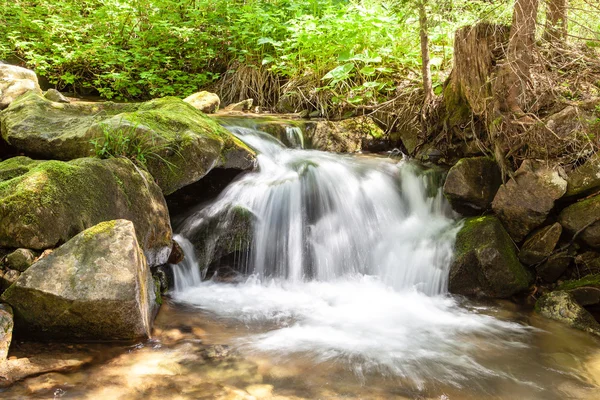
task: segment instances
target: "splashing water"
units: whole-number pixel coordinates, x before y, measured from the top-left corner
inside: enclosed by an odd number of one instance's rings
[[[420,389],[428,382],[442,382],[460,387],[471,377],[501,377],[505,374],[481,364],[481,355],[525,346],[519,338],[527,334],[528,328],[465,309],[446,293],[455,235],[459,227],[434,181],[435,173],[422,171],[410,162],[394,162],[387,159],[337,155],[316,151],[286,148],[276,139],[252,127],[228,126],[233,133],[257,151],[258,170],[231,184],[215,202],[190,216],[180,227],[180,238],[187,260],[176,269],[174,298],[178,301],[200,307],[222,317],[241,321],[247,325],[270,326],[268,330],[249,334],[239,341],[241,348],[277,355],[304,354],[319,362],[342,362],[360,377],[373,373],[403,378]],[[207,261],[196,262],[192,245],[186,240],[213,219],[226,215],[233,207],[247,210],[253,215],[252,240],[243,263],[237,266],[249,277],[236,283],[201,282],[199,270],[205,270]],[[225,228],[229,227],[226,216],[221,222]],[[205,242],[214,247],[215,237]],[[201,254],[212,254],[209,247]]]

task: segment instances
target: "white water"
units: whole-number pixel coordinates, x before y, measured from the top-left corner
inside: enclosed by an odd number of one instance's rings
[[[189,237],[211,218],[237,205],[250,210],[255,218],[252,247],[244,264],[248,278],[236,283],[202,282],[189,243],[180,238],[188,259],[176,269],[174,299],[202,308],[222,317],[241,321],[249,327],[249,334],[240,339],[241,348],[285,357],[301,353],[317,362],[341,362],[360,377],[372,373],[401,377],[420,389],[429,382],[441,382],[461,387],[470,378],[509,377],[479,361],[483,355],[524,346],[520,337],[527,334],[527,328],[461,308],[455,299],[446,295],[448,273],[457,226],[439,188],[432,191],[426,176],[408,162],[345,156],[298,149],[286,149],[276,140],[252,128],[230,127],[231,131],[258,152],[258,170],[231,184],[214,203],[189,217],[181,227],[181,237]]]

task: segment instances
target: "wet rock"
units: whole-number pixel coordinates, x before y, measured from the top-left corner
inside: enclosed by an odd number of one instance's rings
[[[21,248],[9,254],[5,258],[5,265],[10,269],[16,270],[20,272],[23,272],[33,264],[36,258],[36,254],[32,250]]]
[[[250,98],[237,103],[231,104],[224,108],[224,111],[248,111],[252,108],[253,104],[253,99]]]
[[[455,247],[455,258],[450,268],[449,283],[449,289],[450,293],[472,296],[500,298],[505,298],[526,290],[532,279],[531,275],[520,263],[517,257],[514,244],[498,219],[490,216],[467,219],[457,235]]]
[[[70,100],[66,98],[63,94],[58,91],[54,89],[49,89],[44,95],[45,98],[51,101],[59,103],[70,103]]]
[[[554,250],[562,233],[562,227],[559,222],[554,224],[544,227],[536,231],[529,236],[521,247],[519,254],[520,261],[526,265],[533,265],[544,261]]]
[[[36,74],[32,71],[21,67],[7,64],[0,64],[0,110],[7,108],[10,104],[20,96],[29,91],[40,94],[42,93],[38,81]]]
[[[576,299],[578,303],[584,306],[596,304],[600,303],[600,274],[595,274],[591,275],[588,275],[580,279],[565,282],[558,286],[558,290],[562,290],[570,293]]]
[[[173,288],[174,283],[174,279],[172,267],[169,265],[163,265],[152,268],[152,275],[155,281],[158,285],[161,295],[166,293]]]
[[[308,130],[306,134],[311,142],[314,149],[341,153],[351,153],[363,150],[370,146],[374,141],[379,140],[384,137],[384,132],[371,118],[362,116],[339,121],[321,121],[314,125],[314,129]]]
[[[169,264],[177,264],[183,261],[184,259],[184,254],[183,250],[179,244],[175,241],[173,241],[173,243],[171,253],[167,262]]]
[[[600,153],[597,153],[589,159],[582,165],[570,172],[567,176],[567,184],[568,182],[566,196],[574,196],[588,193],[600,189]]]
[[[567,269],[574,258],[566,252],[563,252],[555,254],[549,256],[548,259],[536,267],[537,274],[544,282],[549,283],[553,283],[557,281],[563,274]]]
[[[28,154],[51,159],[69,160],[92,155],[95,149],[103,148],[107,136],[116,140],[126,134],[130,139],[129,145],[121,144],[126,148],[123,155],[140,160],[140,149],[143,156],[143,163],[165,194],[169,194],[184,186],[198,181],[214,167],[249,169],[254,166],[254,152],[213,120],[180,99],[172,97],[157,99],[144,103],[122,104],[105,103],[83,104],[64,104],[52,102],[38,95],[28,94],[13,103],[0,117],[3,138],[11,145]]]
[[[205,113],[215,113],[219,109],[220,103],[220,99],[217,94],[205,91],[201,91],[193,94],[184,99],[183,101],[190,104],[195,108]]]
[[[50,355],[42,354],[33,356],[28,358],[10,359],[0,365],[0,387],[7,387],[30,376],[38,375],[49,372],[53,372],[70,371],[92,362],[92,357],[88,355],[79,353],[59,354]]]
[[[579,233],[578,238],[582,240],[591,247],[600,248],[600,194],[591,198],[573,204],[562,211],[559,216],[559,221],[566,231],[573,235]]]
[[[536,161],[530,160],[525,160],[515,174],[514,178],[500,187],[492,203],[492,208],[502,222],[513,239],[518,242],[524,239],[527,234],[543,223],[554,206],[556,200],[560,198],[566,193],[567,183],[557,171]]]
[[[544,295],[538,299],[535,308],[536,312],[545,317],[565,324],[571,327],[578,329],[600,336],[600,325],[588,311],[578,304],[573,295],[563,290],[559,290]]]
[[[12,334],[14,322],[13,321],[13,312],[11,307],[7,304],[0,304],[0,366],[7,358],[9,349],[12,339]]]
[[[5,269],[7,270],[1,271],[2,273],[0,277],[0,292],[2,292],[9,288],[12,285],[17,281],[20,275],[20,271],[9,269]]]
[[[449,171],[443,188],[444,194],[452,206],[454,210],[465,215],[477,215],[490,208],[495,195],[502,182],[500,171],[497,165],[491,158],[483,157],[475,157],[473,158],[464,158],[458,161]]]
[[[101,223],[82,232],[47,256],[34,264],[2,295],[1,299],[12,306],[15,313],[16,329],[46,338],[60,338],[94,340],[123,340],[149,336],[152,322],[157,308],[154,282],[142,251],[139,247],[133,223],[125,220],[116,220]]]
[[[148,173],[136,167],[129,161],[121,158],[104,160],[84,158],[66,162],[57,161],[33,162],[21,156],[18,161],[24,161],[22,170],[23,174],[4,181],[0,183],[0,247],[25,248],[40,250],[54,247],[68,240],[78,233],[103,221],[122,218],[130,220],[134,223],[140,244],[144,250],[150,265],[160,265],[167,261],[171,247],[172,235],[168,210],[162,192]],[[0,172],[6,164],[16,164],[12,159],[0,163]]]

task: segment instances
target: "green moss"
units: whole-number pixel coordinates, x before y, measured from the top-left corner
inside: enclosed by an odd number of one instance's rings
[[[591,286],[600,288],[600,274],[591,274],[593,275],[588,275],[578,280],[574,280],[565,282],[558,286],[557,290],[564,290],[566,291],[575,289],[586,286]]]

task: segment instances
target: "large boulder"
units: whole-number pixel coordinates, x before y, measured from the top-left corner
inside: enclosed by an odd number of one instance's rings
[[[351,153],[360,151],[370,145],[374,140],[380,139],[384,136],[384,132],[371,118],[362,116],[339,121],[321,121],[314,125],[313,129],[307,130],[307,135],[311,143],[311,147],[318,150],[335,152],[340,153]]]
[[[47,338],[58,338],[94,340],[124,340],[150,336],[152,322],[157,308],[155,285],[143,253],[138,243],[133,223],[126,220],[105,221],[82,232],[29,268],[2,296],[2,300],[14,307],[16,330]]]
[[[104,160],[84,158],[68,162],[56,161],[34,162],[24,157],[19,157],[18,161],[10,160],[0,163],[0,172],[7,163],[11,172],[6,180],[0,181],[0,247],[42,250],[60,245],[82,231],[103,221],[123,218],[134,222],[140,245],[144,249],[150,265],[158,265],[167,261],[170,252],[172,235],[167,205],[160,189],[147,172],[135,167],[131,161],[122,158]],[[21,170],[15,167],[19,161],[23,161]]]
[[[527,289],[532,279],[531,275],[520,263],[517,257],[514,244],[498,219],[490,216],[475,218],[470,218],[466,220],[457,235],[455,247],[455,257],[450,269],[449,282],[449,289],[450,293],[472,296],[499,298],[506,298],[523,291]]]
[[[567,182],[560,176],[559,172],[539,162],[531,160],[525,160],[515,174],[514,178],[500,187],[492,203],[492,208],[502,222],[513,239],[518,242],[524,239],[527,234],[543,223],[554,206],[556,200],[560,198],[565,194],[567,187]]]
[[[489,209],[496,193],[502,182],[500,171],[496,163],[491,158],[485,157],[474,157],[460,159],[449,171],[443,189],[445,195],[454,210],[464,215],[477,215]]]
[[[520,261],[526,265],[533,265],[543,261],[552,254],[559,240],[562,233],[562,227],[559,222],[551,225],[543,227],[529,235],[529,236],[521,247],[519,254]]]
[[[201,91],[193,94],[183,100],[188,103],[197,109],[205,113],[215,113],[219,109],[220,103],[220,99],[217,94],[205,91]]]
[[[0,64],[0,110],[4,109],[9,106],[12,102],[25,93],[30,92],[41,94],[42,92],[40,88],[36,74],[32,71],[21,67],[5,64]]]
[[[181,99],[170,97],[157,99],[144,103],[129,104],[99,103],[79,103],[67,104],[52,102],[33,93],[20,98],[0,115],[3,139],[11,145],[28,154],[50,159],[69,160],[89,156],[95,153],[101,157],[118,156],[134,159],[151,173],[165,194],[169,194],[182,187],[199,180],[214,167],[248,169],[253,167],[254,153],[224,128]]]
[[[582,239],[588,245],[596,248],[600,248],[600,194],[588,199],[573,204],[562,211],[559,216],[559,221],[566,231],[573,235],[578,234],[578,238]]]
[[[156,180],[166,196],[183,187],[199,180],[215,167],[230,168],[244,170],[252,168],[254,164],[254,152],[223,127],[188,104],[176,98],[161,98],[141,104],[136,111],[119,114],[103,121],[90,128],[94,137],[99,137],[99,146],[104,146],[106,135],[117,137],[124,133],[137,139],[141,147],[146,149],[145,164],[148,170]]]
[[[600,336],[600,325],[589,312],[580,305],[571,294],[565,291],[559,290],[544,295],[537,300],[535,308],[536,312],[545,317],[565,324],[571,327],[578,329]]]
[[[567,184],[568,182],[566,196],[574,196],[588,193],[592,191],[600,189],[600,153],[597,153],[590,158],[583,164],[569,173],[567,176]]]
[[[13,313],[12,309],[9,305],[5,304],[0,304],[0,365],[6,360],[12,339],[12,333],[14,324],[13,319]]]

